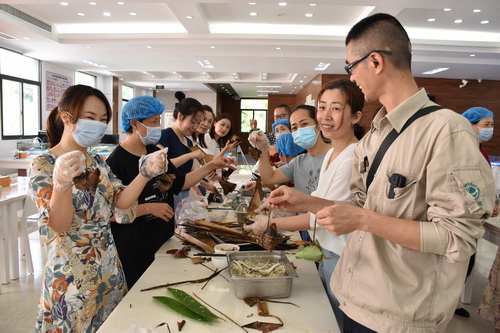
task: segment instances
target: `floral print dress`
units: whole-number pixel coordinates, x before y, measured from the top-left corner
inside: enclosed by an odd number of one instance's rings
[[[106,163],[97,154],[91,154],[93,164],[90,169],[99,168],[101,174],[95,194],[72,187],[73,203],[74,215],[71,225],[65,232],[57,233],[47,226],[50,218],[49,205],[53,189],[53,172],[56,156],[49,152],[38,157],[33,160],[30,178],[30,191],[40,211],[40,218],[39,222],[41,239],[47,246],[48,253],[44,273],[40,302],[38,308],[36,330],[40,332],[95,332],[106,319],[127,292],[127,288],[123,271],[112,236],[109,219],[112,215],[114,207],[124,188],[121,182],[110,170]],[[116,216],[119,223],[129,223],[135,219],[136,205]]]

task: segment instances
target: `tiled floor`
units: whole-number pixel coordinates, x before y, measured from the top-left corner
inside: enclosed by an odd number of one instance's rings
[[[25,332],[33,332],[37,305],[40,293],[43,265],[46,259],[44,254],[45,250],[40,247],[39,239],[36,232],[30,235],[30,242],[34,260],[34,274],[28,274],[25,267],[24,261],[21,262],[21,271],[20,278],[11,282],[7,285],[1,285],[2,293],[0,296],[0,332],[18,333]],[[455,316],[450,324],[448,328],[448,332],[457,333],[481,333],[494,332],[492,323],[479,317],[476,313],[487,279],[488,274],[495,255],[497,247],[487,241],[480,239],[478,246],[478,251],[474,273],[473,272],[474,283],[472,303],[464,306],[471,314],[471,318],[462,318]]]

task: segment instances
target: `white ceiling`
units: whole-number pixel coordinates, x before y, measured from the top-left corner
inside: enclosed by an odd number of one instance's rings
[[[385,12],[396,16],[406,28],[413,43],[413,76],[424,77],[423,71],[447,66],[449,70],[427,77],[451,78],[466,79],[500,80],[500,0],[459,1],[455,0],[312,0],[308,1],[288,0],[286,6],[279,6],[278,1],[256,0],[255,6],[244,0],[167,0],[125,1],[124,5],[111,0],[97,0],[94,6],[88,1],[68,1],[65,7],[58,1],[36,0],[4,1],[0,6],[0,32],[16,38],[12,40],[0,39],[0,46],[21,52],[26,55],[72,69],[86,72],[117,76],[133,85],[148,88],[163,84],[166,89],[200,92],[212,91],[206,84],[222,83],[231,85],[241,98],[269,94],[260,90],[282,93],[296,93],[317,74],[344,74],[345,56],[344,38],[350,28],[363,17],[378,12]],[[5,4],[51,26],[52,31],[48,32],[11,14]],[[197,62],[207,60],[215,67],[205,70]],[[325,71],[314,71],[317,64],[332,63]],[[84,60],[107,66],[103,69],[87,64]],[[112,16],[104,16],[102,12],[109,12]],[[256,12],[258,16],[249,16],[250,12]],[[463,23],[453,23],[457,19],[462,19]]]

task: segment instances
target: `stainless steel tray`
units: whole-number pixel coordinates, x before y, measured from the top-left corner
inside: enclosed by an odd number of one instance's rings
[[[231,282],[235,296],[240,299],[249,298],[282,298],[289,297],[291,293],[293,278],[299,277],[294,268],[286,256],[282,251],[246,251],[244,252],[236,252],[228,253],[227,257]],[[231,264],[233,260],[241,260],[249,257],[260,258],[274,262],[283,262],[289,275],[281,277],[253,277],[247,278],[235,276],[233,272]]]

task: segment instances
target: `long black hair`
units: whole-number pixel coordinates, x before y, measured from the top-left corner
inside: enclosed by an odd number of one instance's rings
[[[214,121],[214,126],[211,127],[210,134],[211,138],[215,140],[215,123],[223,119],[227,119],[229,120],[231,124],[231,128],[229,129],[228,134],[223,137],[221,137],[217,140],[216,140],[220,147],[224,147],[227,143],[227,141],[231,138],[233,134],[232,130],[233,124],[232,118],[229,114],[225,113],[220,113],[222,114],[217,115]]]

